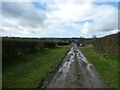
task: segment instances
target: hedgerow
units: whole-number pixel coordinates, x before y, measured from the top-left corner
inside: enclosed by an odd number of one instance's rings
[[[55,45],[67,45],[70,43],[62,42],[57,42],[50,40],[44,40],[38,39],[34,39],[30,38],[32,39],[28,38],[30,39],[24,38],[2,38],[2,57],[12,57],[28,53],[34,52],[38,50],[43,50],[45,48],[52,48],[57,46]]]
[[[12,57],[23,54],[28,53],[34,52],[41,49],[55,47],[56,45],[56,43],[55,42],[47,41],[36,40],[32,40],[22,39],[24,40],[20,39],[21,40],[15,39],[10,39],[12,38],[8,39],[4,39],[3,37],[2,42],[2,56],[5,57]]]
[[[97,38],[93,40],[92,41],[93,46],[94,44],[95,49],[102,52],[107,54],[108,52],[110,54],[119,56],[120,52],[119,53],[120,48],[119,45],[120,33],[116,33],[118,34],[115,34],[107,36],[101,38]]]

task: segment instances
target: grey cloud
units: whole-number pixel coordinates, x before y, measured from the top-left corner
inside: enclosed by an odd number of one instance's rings
[[[45,12],[41,10],[37,10],[32,4],[33,3],[25,2],[3,2],[2,5],[2,15],[5,17],[10,18],[19,19],[19,23],[23,26],[27,26],[36,27],[41,25],[41,26],[43,25],[45,20],[46,20],[46,16]]]

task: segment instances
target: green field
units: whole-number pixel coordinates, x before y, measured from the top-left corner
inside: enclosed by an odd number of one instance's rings
[[[3,58],[3,88],[36,88],[44,77],[46,77],[46,75],[55,69],[55,67],[61,60],[65,54],[68,48],[68,46],[57,46],[59,47],[51,48],[46,48],[30,54],[27,54],[19,56],[12,58]]]
[[[105,81],[106,81],[109,86],[109,87],[114,88],[118,88],[118,58],[117,56],[109,55],[105,55],[93,49],[93,46],[86,46],[84,47],[80,47],[80,49],[87,58],[94,66],[99,73],[103,79]]]

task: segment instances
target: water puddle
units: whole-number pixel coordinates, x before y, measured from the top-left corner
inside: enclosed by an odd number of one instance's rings
[[[81,59],[84,63],[85,64],[87,64],[83,66],[86,66],[87,71],[88,70],[92,77],[96,77],[95,76],[92,69],[93,66],[82,53],[79,49],[76,48],[76,52],[77,58],[80,62]]]
[[[59,74],[60,72],[61,76],[66,76],[66,74],[69,70],[71,64],[74,60],[74,57],[75,55],[73,47],[72,46],[69,52],[68,51],[67,57],[68,57],[62,67],[59,69]]]
[[[51,88],[59,88],[72,87],[72,88],[77,86],[77,87],[81,86],[79,87],[91,88],[95,87],[95,88],[99,87],[103,87],[104,86],[99,79],[99,77],[97,75],[93,66],[82,53],[77,47],[78,46],[75,45],[71,46],[71,47],[69,51],[65,57],[62,63],[59,67],[54,76],[51,80],[48,86],[46,87]],[[78,77],[81,77],[80,78],[80,86],[76,80],[78,81]],[[72,63],[75,61],[73,60],[79,60],[75,63]],[[80,75],[78,76],[78,72],[80,72]],[[78,65],[78,67],[75,66]],[[79,64],[76,64],[77,63]],[[81,71],[78,71],[79,70]]]

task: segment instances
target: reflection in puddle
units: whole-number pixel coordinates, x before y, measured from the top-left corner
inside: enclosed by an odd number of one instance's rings
[[[59,73],[63,75],[64,77],[66,74],[69,70],[71,64],[74,60],[74,57],[75,55],[73,47],[71,47],[71,48],[67,55],[68,57],[66,61],[63,65],[59,70]]]
[[[87,70],[88,70],[92,77],[94,77],[95,76],[92,69],[93,66],[82,53],[81,51],[76,48],[76,54],[79,61],[83,60],[82,61],[87,65],[85,65]]]

